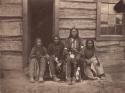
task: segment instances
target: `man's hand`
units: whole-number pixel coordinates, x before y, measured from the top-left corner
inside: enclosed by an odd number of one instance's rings
[[[57,65],[59,68],[62,64],[63,63],[58,63]]]
[[[74,60],[75,56],[74,54],[70,54],[70,58],[73,58]]]
[[[51,57],[47,54],[46,57],[47,58]]]

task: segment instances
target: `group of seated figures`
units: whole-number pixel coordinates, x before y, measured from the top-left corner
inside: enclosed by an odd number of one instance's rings
[[[37,80],[40,82],[46,81],[45,80],[44,78],[47,67],[48,66],[49,71],[49,75],[53,81],[67,81],[69,85],[73,84],[73,82],[79,82],[83,80],[98,80],[105,79],[105,75],[102,64],[99,61],[96,55],[96,51],[94,43],[94,40],[90,39],[87,39],[85,45],[83,45],[79,36],[79,32],[78,29],[74,28],[73,27],[70,31],[69,37],[65,40],[65,44],[61,41],[59,36],[57,35],[53,36],[53,42],[50,44],[49,45],[46,49],[42,43],[42,41],[40,38],[36,38],[36,40],[35,44],[32,49],[29,58],[29,74],[30,80],[31,82],[35,82]]]

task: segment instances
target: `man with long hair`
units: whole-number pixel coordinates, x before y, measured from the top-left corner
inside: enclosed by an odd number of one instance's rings
[[[79,54],[82,44],[81,43],[81,39],[79,37],[79,33],[78,28],[77,30],[74,26],[74,28],[70,29],[70,33],[68,38],[67,39],[65,43],[65,47],[64,52],[66,56],[66,63],[67,61],[66,66],[66,78],[69,84],[71,84],[73,83],[71,82],[76,80],[75,74],[76,74],[77,67],[79,62],[80,55]]]
[[[103,67],[101,63],[100,63],[96,54],[96,49],[95,48],[94,41],[91,39],[87,39],[86,42],[85,46],[81,52],[81,55],[83,59],[83,64],[84,62],[83,66],[84,64],[84,73],[88,80],[89,79],[93,80],[100,79],[104,79],[105,75]]]
[[[63,72],[63,55],[64,45],[61,41],[59,36],[58,35],[54,35],[56,36],[53,36],[53,41],[50,45],[49,43],[48,52],[48,53],[50,57],[49,59],[50,71],[52,75],[53,80],[55,81],[59,81],[59,77],[61,80],[63,75],[64,77]]]
[[[35,44],[32,49],[29,57],[29,67],[30,81],[33,82],[36,80],[38,80],[40,82],[44,81],[43,78],[45,72],[46,62],[47,51],[45,47],[43,46],[42,41],[40,38],[36,38],[36,40]]]

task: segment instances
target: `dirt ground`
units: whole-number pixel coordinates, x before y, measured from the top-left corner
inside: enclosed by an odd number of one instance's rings
[[[15,71],[9,71],[4,74],[4,78],[2,79],[1,80],[1,93],[125,93],[125,77],[124,73],[125,69],[125,63],[116,64],[109,66],[105,67],[106,75],[106,80],[100,81],[101,80],[91,81],[83,81],[79,83],[76,83],[72,85],[69,85],[65,82],[60,82],[46,81],[42,83],[37,82],[33,83],[30,83],[28,79],[24,74],[23,72]]]

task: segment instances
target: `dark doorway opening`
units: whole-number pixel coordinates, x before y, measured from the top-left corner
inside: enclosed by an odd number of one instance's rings
[[[29,0],[29,17],[30,15],[29,19],[30,17],[29,22],[30,26],[29,27],[31,28],[29,28],[31,32],[30,35],[31,33],[31,46],[33,45],[36,38],[39,37],[41,38],[43,43],[45,46],[46,47],[47,47],[49,43],[50,43],[52,39],[53,29],[53,7],[54,3],[53,5],[54,1],[53,3],[54,0]]]
[[[41,38],[43,43],[46,48],[48,47],[48,44],[52,42],[52,36],[54,32],[53,31],[54,23],[53,25],[54,21],[53,23],[54,19],[54,0],[28,0],[28,35],[26,36],[28,36],[27,40],[28,38],[27,42],[30,44],[26,47],[28,47],[28,55],[30,54],[31,50],[31,49],[35,43],[35,39],[38,37],[39,38]],[[45,76],[45,77],[50,78],[48,77],[49,75],[49,70],[48,66],[48,64],[46,68],[48,68],[46,71],[47,72]]]

